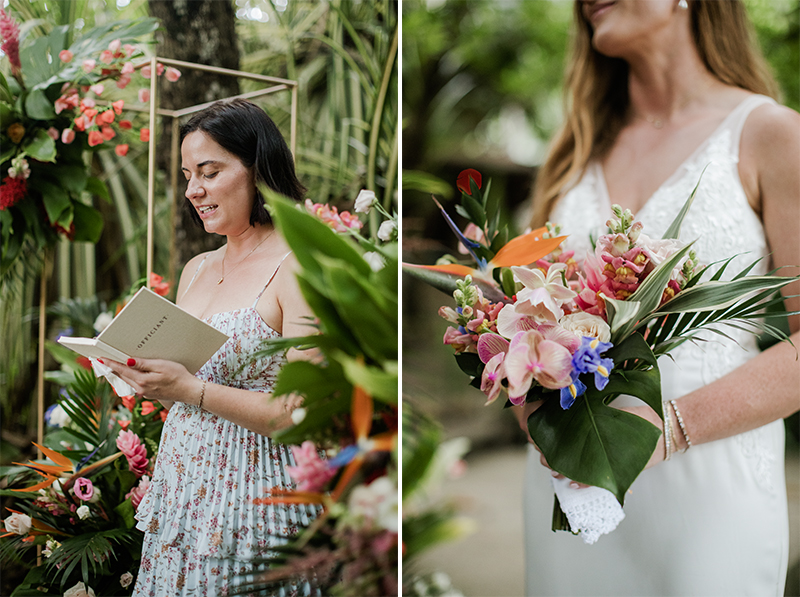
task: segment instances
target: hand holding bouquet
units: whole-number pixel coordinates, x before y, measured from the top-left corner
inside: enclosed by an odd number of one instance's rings
[[[543,401],[528,419],[529,433],[551,468],[572,480],[608,490],[622,506],[627,489],[646,466],[657,445],[662,430],[640,417],[609,405],[619,395],[637,396],[663,418],[660,375],[657,359],[688,340],[701,341],[696,335],[702,330],[726,336],[718,324],[768,333],[782,340],[787,336],[764,320],[764,309],[781,300],[771,297],[777,290],[797,278],[770,276],[746,276],[752,265],[727,282],[719,280],[730,259],[721,264],[708,281],[701,281],[710,268],[700,268],[690,245],[678,241],[681,225],[691,205],[694,191],[662,239],[650,239],[632,213],[615,206],[608,233],[597,239],[594,251],[579,266],[572,253],[555,246],[538,256],[535,245],[560,240],[558,226],[551,224],[509,243],[531,236],[527,252],[518,256],[518,263],[496,263],[505,246],[495,247],[496,232],[472,220],[483,233],[483,242],[460,239],[477,255],[478,268],[469,269],[462,265],[428,266],[426,277],[437,275],[440,288],[448,279],[454,283],[455,308],[443,306],[439,313],[453,325],[445,334],[444,343],[453,346],[460,366],[493,403],[503,391],[508,394],[508,404]],[[463,198],[464,204],[487,204],[474,187]],[[569,528],[557,507],[553,527]],[[470,218],[476,210],[462,207],[458,212]],[[455,281],[455,273],[470,274]]]

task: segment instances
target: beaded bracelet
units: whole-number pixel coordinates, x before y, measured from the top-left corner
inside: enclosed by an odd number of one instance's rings
[[[669,402],[662,402],[663,429],[665,452],[664,460],[668,461],[672,454],[672,435],[671,420],[668,406]]]
[[[687,446],[686,450],[692,447],[692,444],[684,422],[678,408],[675,400],[670,400],[670,404],[671,404],[674,411],[682,434],[686,442]]]
[[[201,410],[203,408],[203,404],[206,386],[206,382],[205,379],[202,383],[201,391],[198,406]]]

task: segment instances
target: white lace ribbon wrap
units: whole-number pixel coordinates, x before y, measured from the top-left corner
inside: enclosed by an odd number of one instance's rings
[[[96,377],[105,377],[110,384],[118,396],[129,396],[136,393],[135,389],[126,382],[117,376],[108,366],[101,363],[96,358],[89,358]]]
[[[576,488],[570,487],[571,480],[566,478],[552,478],[552,483],[562,510],[566,515],[572,529],[578,533],[586,544],[594,544],[602,535],[612,532],[625,517],[624,511],[615,497],[609,490],[593,486]]]

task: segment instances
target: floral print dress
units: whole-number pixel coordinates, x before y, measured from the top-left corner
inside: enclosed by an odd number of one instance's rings
[[[172,596],[210,597],[227,594],[251,568],[247,561],[265,552],[265,548],[287,542],[286,537],[295,534],[315,516],[314,508],[298,505],[254,505],[252,499],[264,497],[268,489],[294,487],[285,467],[295,464],[290,448],[193,405],[175,402],[164,425],[152,483],[137,512],[138,528],[145,533],[141,564],[134,595],[141,597]],[[210,383],[266,393],[271,392],[285,358],[277,355],[252,361],[251,356],[265,339],[280,336],[264,322],[255,307],[267,286],[250,307],[211,315],[205,321],[231,337],[197,373],[198,377]],[[280,594],[308,593],[310,589],[307,583]],[[276,268],[266,285],[274,278]]]

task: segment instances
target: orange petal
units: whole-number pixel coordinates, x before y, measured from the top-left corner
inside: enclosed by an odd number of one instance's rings
[[[379,434],[370,438],[370,440],[373,444],[373,451],[392,451],[394,448],[396,440],[396,433],[392,432],[384,432],[386,433]]]
[[[53,477],[34,485],[27,488],[16,489],[12,489],[12,491],[19,492],[30,492],[37,491],[43,488],[49,487],[57,478]]]
[[[567,237],[563,236],[549,239],[542,239],[542,235],[547,229],[539,228],[527,234],[512,239],[503,247],[497,253],[491,261],[491,265],[498,267],[522,266],[530,264],[546,256],[558,247]]]
[[[79,471],[76,472],[64,482],[65,487],[70,487],[74,480],[79,477],[86,476],[90,473],[112,462],[124,454],[120,451],[83,468]]]
[[[439,272],[453,274],[461,276],[472,275],[476,275],[477,270],[469,266],[458,264],[445,264],[441,265],[420,265],[415,267],[418,267]]]
[[[63,467],[73,468],[73,464],[71,460],[62,454],[33,442],[33,444],[46,456],[51,460],[57,464]]]
[[[362,439],[367,437],[371,428],[373,411],[373,402],[369,394],[359,386],[355,386],[352,397],[351,408],[352,426],[356,439]]]
[[[363,455],[358,455],[346,466],[337,484],[331,493],[332,501],[337,501],[363,462]]]

